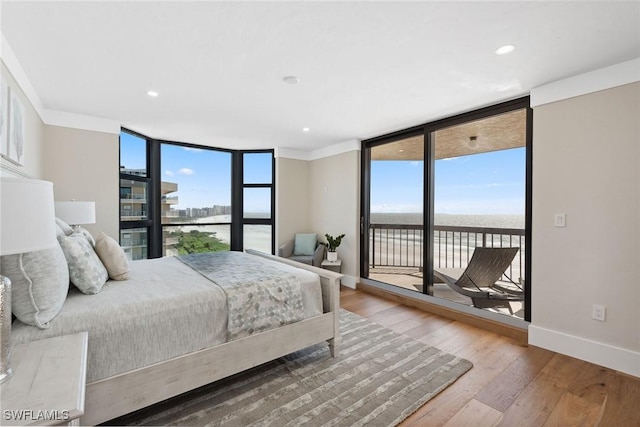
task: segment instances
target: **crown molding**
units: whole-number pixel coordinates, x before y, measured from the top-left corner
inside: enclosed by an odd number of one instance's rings
[[[44,107],[35,89],[28,78],[26,73],[21,65],[8,41],[2,32],[0,30],[0,58],[19,86],[24,94],[43,121],[44,121]]]
[[[119,134],[121,129],[120,123],[116,121],[97,117],[45,109],[44,112],[43,122],[48,125],[79,129],[84,130],[108,133],[113,134]]]
[[[532,89],[530,95],[531,108],[542,105],[607,89],[623,85],[640,81],[640,57],[635,59],[557,81]]]
[[[335,144],[315,150],[309,151],[300,150],[288,148],[276,148],[276,157],[286,158],[307,161],[311,161],[333,156],[352,151],[360,151],[361,147],[361,140],[352,139],[350,140]]]

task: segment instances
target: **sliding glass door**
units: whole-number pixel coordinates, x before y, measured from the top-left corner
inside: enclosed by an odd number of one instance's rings
[[[524,299],[517,296],[522,292],[525,280],[525,269],[526,155],[526,108],[521,109],[432,131],[430,136],[433,146],[433,233],[432,248],[434,272],[439,273],[433,276],[432,295],[441,298],[467,305],[481,306],[496,312],[524,318]],[[468,267],[477,247],[488,248],[515,248],[515,256],[504,271],[495,272],[499,276],[498,285],[514,290],[512,301],[491,301],[469,295],[481,295],[480,285],[466,289],[467,295],[457,291],[447,284],[442,275],[458,280]],[[481,269],[491,269],[489,265],[479,265]]]
[[[409,136],[370,147],[370,197],[368,221],[369,247],[368,277],[383,282],[390,283],[418,292],[423,291],[423,259],[424,253],[422,241],[424,236],[423,214],[424,202],[424,135]]]
[[[529,319],[530,272],[530,209],[531,115],[527,97],[363,142],[362,183],[362,258],[361,275],[366,284],[381,283],[403,289],[402,293],[413,292],[522,319]],[[510,290],[516,296],[505,303],[488,304],[447,283],[441,277],[448,276],[454,283],[475,268],[471,261],[477,248],[514,248],[510,250],[482,251],[515,253],[503,271],[498,272],[497,284]]]

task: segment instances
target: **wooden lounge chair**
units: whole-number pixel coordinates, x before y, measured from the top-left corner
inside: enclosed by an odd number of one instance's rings
[[[512,262],[519,248],[496,248],[476,247],[472,256],[466,268],[458,279],[453,278],[441,272],[434,269],[434,276],[440,279],[456,292],[471,298],[474,307],[481,308],[506,308],[513,314],[509,301],[524,301],[524,292],[520,285],[507,278],[514,286],[513,288],[499,285],[495,283],[500,279]]]

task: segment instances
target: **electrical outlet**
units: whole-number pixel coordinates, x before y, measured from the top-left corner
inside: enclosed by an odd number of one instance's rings
[[[592,318],[599,321],[605,321],[605,314],[606,310],[604,306],[600,305],[594,304],[592,310]]]

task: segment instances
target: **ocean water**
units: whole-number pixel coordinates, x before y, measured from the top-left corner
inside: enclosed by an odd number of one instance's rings
[[[525,225],[525,219],[524,215],[464,215],[442,214],[435,214],[434,221],[435,225],[459,226],[478,227],[503,228],[509,228],[524,229]],[[422,224],[422,213],[371,213],[371,224]]]
[[[371,224],[378,224],[370,235],[369,258],[370,264],[378,266],[401,267],[421,267],[424,249],[423,230],[389,229],[378,225],[388,224],[422,225],[422,213],[371,213]],[[524,238],[516,235],[506,234],[488,234],[483,242],[483,233],[451,232],[436,232],[434,236],[434,268],[465,268],[476,246],[511,247],[519,247],[520,250],[508,271],[509,276],[518,279],[524,277]],[[434,219],[435,225],[514,229],[524,229],[525,219],[523,215],[464,215],[436,214]]]

